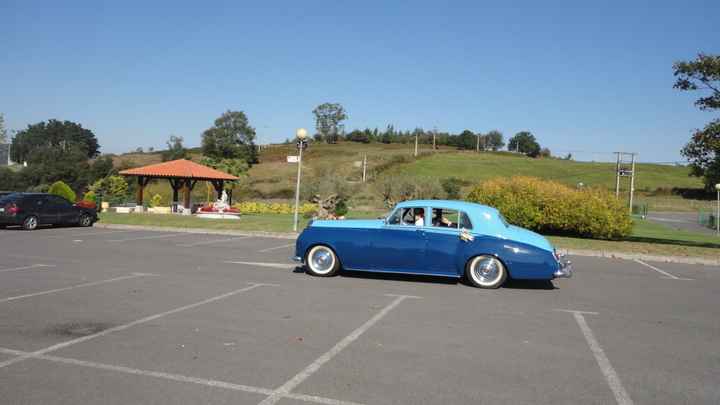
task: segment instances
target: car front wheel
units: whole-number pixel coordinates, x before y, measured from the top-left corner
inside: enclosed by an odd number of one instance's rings
[[[35,216],[33,216],[32,215],[25,218],[22,224],[23,229],[28,230],[34,230],[37,228],[38,224],[38,218]]]
[[[306,255],[306,267],[309,274],[321,277],[330,277],[336,275],[340,268],[340,263],[334,251],[330,247],[323,245],[318,245],[311,248]]]
[[[507,278],[507,271],[502,262],[493,256],[487,255],[473,257],[468,263],[466,269],[466,275],[469,282],[476,287],[490,289],[495,289],[501,286]]]

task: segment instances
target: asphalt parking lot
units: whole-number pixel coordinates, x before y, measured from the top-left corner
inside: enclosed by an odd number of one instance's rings
[[[329,279],[309,277],[288,261],[294,250],[289,240],[252,237],[96,229],[61,228],[30,231],[0,230],[0,404],[225,404],[463,404],[467,403],[598,404],[715,404],[720,403],[720,270],[714,267],[576,257],[574,278],[549,282],[514,282],[498,290],[481,290],[438,278],[349,274]]]

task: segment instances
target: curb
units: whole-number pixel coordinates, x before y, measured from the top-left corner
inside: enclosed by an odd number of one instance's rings
[[[669,256],[653,255],[612,251],[569,249],[558,249],[570,256],[593,257],[627,260],[638,260],[671,263],[700,265],[711,266],[720,266],[720,259],[708,259],[699,257]],[[290,232],[286,233],[278,232],[249,231],[219,230],[200,228],[186,228],[136,225],[108,224],[97,222],[94,226],[98,228],[113,229],[138,230],[159,231],[198,234],[232,235],[237,236],[251,236],[282,239],[293,240],[297,238],[298,234]]]
[[[720,260],[716,260],[697,257],[675,256],[649,255],[650,254],[633,253],[610,251],[581,250],[571,249],[558,249],[565,252],[570,256],[597,257],[616,259],[629,260],[633,261],[638,260],[670,263],[687,264],[711,266],[720,266]]]
[[[184,228],[172,227],[154,226],[134,225],[112,224],[98,223],[94,223],[94,227],[107,229],[130,230],[140,230],[183,233],[198,234],[233,235],[234,236],[252,236],[272,238],[283,239],[289,239],[293,240],[297,238],[298,234],[294,233],[269,232],[257,231],[246,231],[224,230],[220,230],[200,228]]]

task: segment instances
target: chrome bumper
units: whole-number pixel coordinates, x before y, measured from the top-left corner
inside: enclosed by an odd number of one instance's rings
[[[564,255],[558,255],[558,259],[559,269],[553,273],[554,278],[569,278],[572,276],[573,270],[572,262]]]
[[[303,261],[303,258],[298,256],[293,256],[295,257],[291,257],[291,260],[299,263],[303,263],[304,265]]]

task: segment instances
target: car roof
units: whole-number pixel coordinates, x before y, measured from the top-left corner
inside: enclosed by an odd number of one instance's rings
[[[418,206],[444,208],[465,211],[469,213],[475,213],[479,214],[486,213],[497,213],[497,209],[492,207],[480,204],[462,201],[452,200],[408,200],[397,204],[397,207],[416,207]]]

